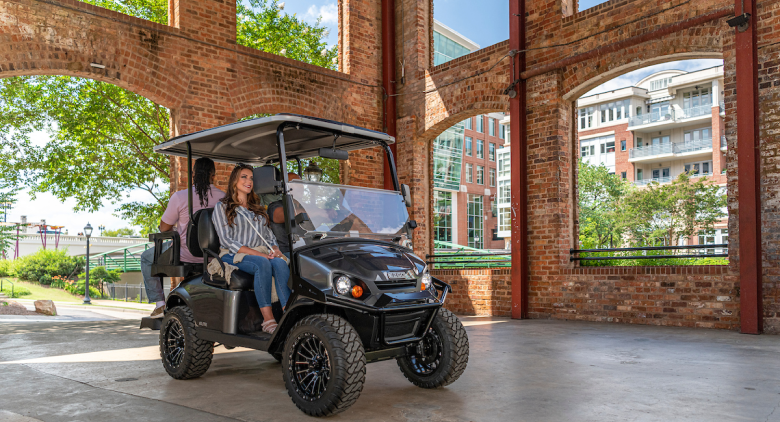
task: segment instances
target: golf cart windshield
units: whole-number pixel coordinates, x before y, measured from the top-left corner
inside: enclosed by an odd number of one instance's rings
[[[352,237],[393,238],[402,234],[409,217],[403,198],[399,192],[347,186],[308,182],[296,180],[290,182],[290,195],[294,198],[295,214],[306,213],[311,220],[300,225],[307,236],[326,237],[339,237],[348,236]]]

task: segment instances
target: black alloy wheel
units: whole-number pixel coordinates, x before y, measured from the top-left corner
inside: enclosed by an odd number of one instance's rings
[[[430,375],[439,367],[442,356],[443,346],[441,338],[432,326],[421,340],[414,344],[407,346],[407,355],[411,369],[415,373],[419,375]]]
[[[399,367],[406,378],[415,385],[422,388],[439,388],[455,382],[465,370],[468,362],[469,352],[468,337],[464,327],[456,316],[446,309],[442,308],[438,312],[427,332],[421,340],[407,346],[407,355],[396,359]]]
[[[163,356],[169,366],[174,369],[179,368],[184,356],[185,345],[184,330],[178,319],[172,319],[166,328],[164,334],[165,338],[163,346],[164,348]]]
[[[199,377],[207,371],[212,361],[214,346],[213,342],[203,340],[198,338],[192,310],[184,306],[178,306],[167,311],[161,325],[159,340],[160,353],[165,370],[173,379],[190,379]]]
[[[355,403],[361,393],[365,379],[365,353],[359,336],[353,327],[344,319],[336,315],[328,314],[308,315],[296,323],[287,336],[282,353],[282,362],[283,378],[289,394],[295,405],[306,414],[313,416],[328,416],[345,410]]]
[[[293,355],[290,362],[294,374],[294,379],[296,390],[303,399],[309,401],[313,401],[321,398],[323,393],[326,389],[330,380],[331,362],[325,344],[318,338],[309,333],[306,333],[296,338],[293,348]]]

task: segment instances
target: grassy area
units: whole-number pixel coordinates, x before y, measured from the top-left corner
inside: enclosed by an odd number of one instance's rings
[[[14,278],[10,279],[16,287],[23,287],[31,292],[31,294],[23,296],[19,299],[44,300],[49,300],[65,302],[74,302],[79,303],[83,301],[83,297],[76,296],[69,293],[64,290],[57,288],[52,288],[35,283],[24,282]]]

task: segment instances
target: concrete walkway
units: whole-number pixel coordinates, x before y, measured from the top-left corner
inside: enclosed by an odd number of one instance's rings
[[[343,421],[780,421],[780,337],[743,335],[724,331],[535,320],[523,321],[483,318],[464,318],[472,348],[468,368],[459,381],[440,390],[420,390],[406,381],[392,360],[368,365],[366,383],[359,401],[347,411],[328,420]],[[202,378],[183,382],[170,379],[162,368],[157,347],[157,332],[138,330],[136,321],[96,322],[0,323],[0,371],[3,387],[0,396],[0,419],[60,421],[208,421],[238,420],[257,421],[287,421],[312,420],[294,407],[283,386],[280,364],[264,352],[218,347],[212,366]]]

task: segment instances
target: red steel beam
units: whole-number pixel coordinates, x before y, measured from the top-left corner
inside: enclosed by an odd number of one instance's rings
[[[383,118],[384,126],[383,131],[394,137],[396,136],[396,106],[395,87],[395,77],[396,73],[395,60],[396,55],[395,46],[395,0],[382,0],[382,85],[384,89],[383,96]],[[384,166],[384,188],[390,190],[394,190],[389,164],[385,155]],[[397,161],[396,144],[389,146],[394,157]]]
[[[528,318],[529,256],[527,205],[528,201],[527,184],[527,136],[526,95],[527,87],[525,79],[520,79],[514,87],[517,94],[514,98],[510,98],[510,131],[511,203],[512,220],[511,227],[511,280],[512,302],[511,317],[517,319]],[[509,0],[510,22],[510,49],[521,52],[512,57],[514,70],[510,80],[515,80],[519,74],[525,70],[526,60],[524,51],[526,47],[526,33],[525,0]]]
[[[735,14],[750,13],[749,27],[743,32],[736,28],[735,47],[736,51],[737,143],[737,175],[739,212],[738,219],[740,290],[740,320],[742,333],[759,334],[763,329],[762,292],[762,266],[761,221],[759,132],[758,73],[756,22],[756,0],[735,0]]]
[[[704,24],[708,22],[729,16],[735,11],[731,8],[727,8],[692,18],[639,35],[635,36],[582,53],[542,66],[522,72],[521,79],[527,79],[561,68],[573,65],[589,59],[604,55],[637,45],[649,41],[659,39],[667,35]]]

